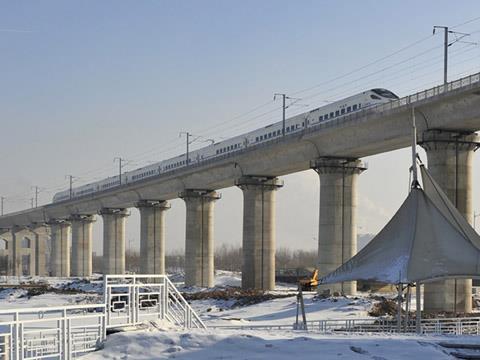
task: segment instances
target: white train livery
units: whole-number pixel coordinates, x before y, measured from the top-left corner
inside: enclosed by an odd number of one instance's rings
[[[287,119],[285,126],[286,135],[301,131],[305,128],[330,121],[349,114],[360,111],[366,108],[398,99],[397,95],[386,89],[376,88],[349,97],[292,117]],[[242,135],[207,146],[189,153],[188,163],[193,164],[217,157],[232,153],[276,139],[282,136],[282,121],[280,121]],[[187,166],[186,153],[178,156],[122,174],[122,185],[129,184],[162,174]],[[71,194],[69,189],[55,194],[52,202],[58,202],[86,196],[120,186],[119,175],[75,188],[73,188]]]

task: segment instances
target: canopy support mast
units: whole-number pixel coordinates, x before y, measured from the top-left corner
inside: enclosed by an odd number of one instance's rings
[[[415,287],[416,287],[416,333],[419,334],[421,333],[421,283],[417,280]]]
[[[412,107],[412,137],[413,135],[412,144],[412,168],[413,180],[411,186],[413,188],[418,188],[419,186],[418,178],[417,165],[417,150],[416,152],[417,140],[416,122],[415,117],[415,109],[416,108]]]

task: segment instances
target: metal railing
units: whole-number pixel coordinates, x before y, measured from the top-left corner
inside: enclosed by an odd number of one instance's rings
[[[307,327],[301,326],[297,327],[296,324],[267,324],[257,325],[253,324],[247,325],[223,325],[210,326],[210,328],[230,330],[281,330],[304,331],[318,332],[323,334],[340,333],[399,333],[399,330],[395,319],[385,318],[362,318],[358,319],[331,319],[307,321]],[[480,335],[480,317],[467,317],[465,318],[447,318],[425,319],[421,319],[420,334],[445,335]],[[400,333],[410,334],[416,333],[416,325],[415,320],[410,320],[408,324],[402,323],[400,329]]]
[[[111,304],[106,308],[107,328],[128,325],[135,325],[150,320],[167,320],[175,325],[186,328],[206,328],[205,325],[172,283],[167,276],[161,275],[107,275],[104,279],[104,284],[105,304]]]
[[[97,349],[105,337],[105,304],[85,305],[7,310],[0,311],[0,354],[6,359],[18,360],[23,359],[39,359],[43,358],[54,359],[70,359]]]
[[[100,304],[93,304],[57,307],[29,308],[6,310],[0,310],[0,359],[12,360],[57,359],[68,360],[98,349],[104,340],[108,329],[136,325],[148,321],[164,320],[184,328],[196,328],[205,329],[205,325],[167,277],[163,275],[106,275],[104,279],[104,302]]]
[[[323,333],[341,332],[352,333],[377,332],[382,333],[395,333],[399,332],[396,320],[383,318],[368,318],[364,319],[334,319],[311,321],[307,321],[307,327],[309,331],[317,331]],[[439,334],[462,335],[480,335],[480,317],[466,317],[464,318],[446,318],[422,319],[420,326],[420,333],[425,334]],[[416,333],[416,325],[415,320],[410,320],[408,324],[402,323],[400,329],[400,333]]]

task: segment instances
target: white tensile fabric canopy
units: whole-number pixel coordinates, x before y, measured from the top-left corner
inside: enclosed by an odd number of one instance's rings
[[[320,284],[326,284],[357,280],[368,280],[394,284],[409,284],[419,281],[426,281],[443,278],[476,277],[480,276],[480,237],[453,205],[422,164],[421,169],[423,184],[423,188],[413,188],[405,201],[391,220],[374,239],[357,254],[333,272],[320,279]]]

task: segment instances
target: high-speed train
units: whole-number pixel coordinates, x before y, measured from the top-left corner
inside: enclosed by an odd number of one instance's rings
[[[375,88],[349,97],[286,119],[286,134],[294,133],[315,125],[328,122],[351,113],[357,112],[372,106],[398,99],[397,95],[387,89]],[[278,138],[282,136],[282,120],[264,127],[236,137],[207,146],[189,153],[188,164],[194,164],[210,159],[239,151],[247,147],[255,146]],[[151,177],[178,169],[187,166],[186,153],[166,160],[122,174],[121,185],[130,184]],[[72,193],[68,190],[56,193],[53,198],[53,202],[59,202],[88,195],[120,186],[119,175],[72,189]]]

